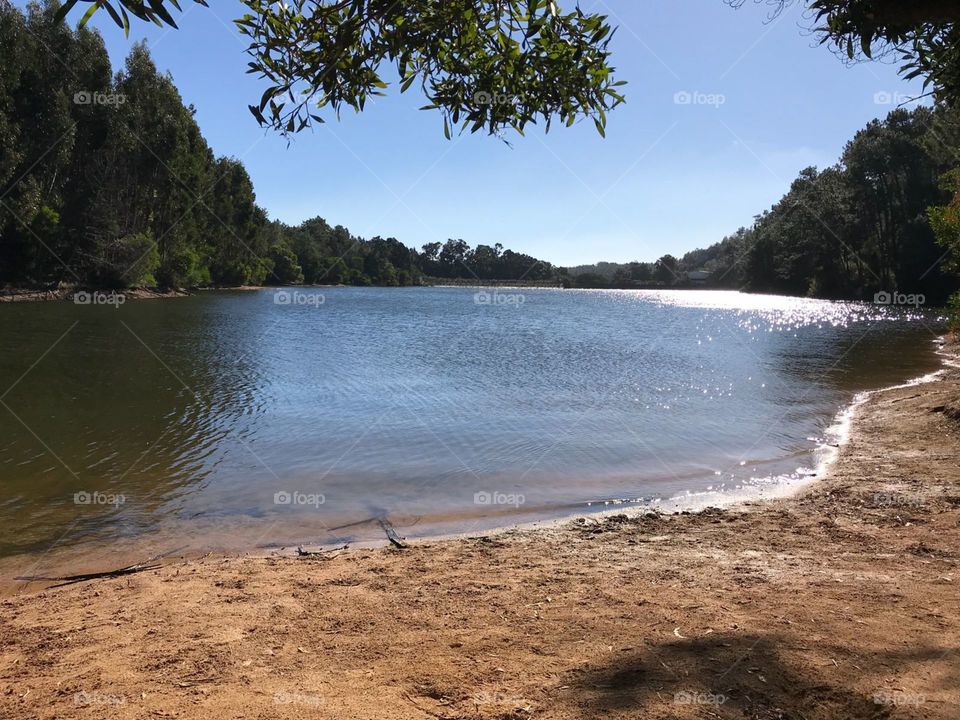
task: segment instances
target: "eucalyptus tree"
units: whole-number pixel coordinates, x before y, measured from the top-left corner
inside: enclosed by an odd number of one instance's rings
[[[249,109],[260,124],[291,134],[324,120],[319,109],[329,108],[335,115],[348,108],[359,111],[388,88],[387,68],[392,68],[401,93],[417,84],[428,101],[424,108],[441,112],[446,137],[455,129],[501,135],[510,129],[522,134],[529,124],[543,123],[548,130],[555,120],[570,125],[581,119],[593,120],[599,133],[605,133],[606,113],[623,101],[607,47],[615,31],[605,15],[584,12],[579,6],[565,13],[554,0],[243,0],[247,12],[234,22],[248,39],[249,71],[266,81],[261,99]],[[179,0],[67,0],[60,10],[63,17],[78,5],[87,7],[79,23],[83,24],[101,8],[120,26],[129,30],[131,17],[176,27],[172,11],[180,10]]]

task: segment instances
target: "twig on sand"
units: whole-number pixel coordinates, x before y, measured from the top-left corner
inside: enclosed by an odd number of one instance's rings
[[[183,546],[164,553],[158,554],[137,563],[109,571],[60,576],[41,576],[35,575],[17,576],[13,579],[31,582],[36,581],[47,581],[60,583],[56,587],[90,580],[112,578],[160,568],[161,564],[156,561],[178,552],[187,546]]]
[[[323,557],[326,559],[333,557],[332,553],[348,549],[349,545],[345,545],[325,550],[313,551],[304,550],[302,546],[297,546],[297,557],[303,558],[310,557]]]
[[[384,517],[382,516],[377,518],[380,525],[391,544],[398,548],[403,549],[408,547],[408,545],[404,543],[390,522]]]
[[[399,548],[407,548],[408,546],[397,533],[394,527],[384,514],[357,521],[333,528],[329,528],[328,531],[332,532],[369,523],[376,521],[384,531],[390,543]]]

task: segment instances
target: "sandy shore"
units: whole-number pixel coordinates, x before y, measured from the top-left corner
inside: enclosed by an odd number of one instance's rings
[[[43,301],[74,301],[74,295],[85,295],[100,294],[105,296],[114,295],[121,295],[125,300],[132,299],[151,299],[177,297],[183,297],[189,295],[188,291],[178,289],[162,290],[150,288],[129,288],[122,290],[98,290],[88,291],[67,285],[58,288],[45,290],[31,289],[0,288],[0,303],[30,302]]]
[[[127,300],[135,300],[180,297],[186,297],[196,293],[216,291],[229,291],[244,292],[268,289],[299,289],[345,287],[341,285],[327,285],[265,286],[257,285],[226,287],[208,287],[189,290],[182,289],[130,288],[119,290],[84,290],[70,285],[65,284],[55,289],[0,288],[0,303],[73,300],[76,293],[93,293],[122,295]]]
[[[549,718],[838,718],[959,718],[960,696],[960,371],[951,370],[937,382],[874,393],[856,412],[849,439],[827,477],[793,498],[687,515],[613,516],[475,538],[416,543],[408,549],[360,549],[308,558],[243,557],[166,560],[162,568],[121,578],[30,591],[0,601],[0,718],[355,718],[398,719]]]

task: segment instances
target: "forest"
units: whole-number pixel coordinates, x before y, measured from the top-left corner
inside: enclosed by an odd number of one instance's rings
[[[919,106],[912,109],[897,108],[885,118],[872,121],[849,141],[836,165],[820,170],[812,166],[802,170],[778,203],[753,218],[753,222],[707,248],[690,251],[678,259],[668,254],[654,263],[602,264],[569,269],[568,284],[585,287],[688,286],[688,271],[708,271],[707,286],[748,291],[834,299],[869,299],[878,291],[925,294],[927,300],[941,305],[958,286],[954,258],[960,227],[957,215],[960,205],[953,198],[960,185],[957,167],[960,144],[960,118],[953,109]]]
[[[272,220],[257,203],[253,185],[243,165],[235,158],[214,156],[194,118],[194,109],[184,104],[171,77],[158,72],[144,44],[133,46],[123,69],[114,75],[101,35],[86,28],[74,30],[55,17],[56,5],[31,5],[26,13],[0,2],[0,286],[49,287],[64,283],[83,287],[120,288],[139,286],[182,288],[276,284],[408,285],[421,283],[424,277],[543,280],[557,276],[552,265],[496,245],[471,247],[459,238],[426,245],[418,252],[391,238],[363,239],[318,217],[294,227]]]
[[[687,253],[680,260],[681,268],[710,270],[712,284],[752,291],[829,298],[866,299],[878,291],[920,293],[940,304],[958,284],[950,263],[955,234],[933,218],[945,219],[943,205],[951,199],[950,171],[957,165],[957,150],[960,146],[960,117],[949,109],[919,106],[911,110],[897,109],[881,120],[872,121],[849,141],[836,165],[820,170],[811,166],[801,171],[783,198],[744,227],[711,247]]]

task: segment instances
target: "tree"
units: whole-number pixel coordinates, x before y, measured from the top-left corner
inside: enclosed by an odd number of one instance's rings
[[[470,268],[477,277],[484,278],[493,278],[496,273],[499,257],[495,248],[485,245],[479,244],[473,251],[470,257],[469,264]]]
[[[272,268],[263,259],[267,252],[266,230],[267,220],[265,212],[255,204],[255,196],[252,183],[243,165],[233,158],[219,158],[213,168],[213,185],[207,191],[206,236],[212,245],[209,264],[213,284],[232,286],[262,283],[269,274]]]
[[[647,282],[652,279],[653,275],[652,267],[649,263],[631,262],[628,267],[629,277],[632,282]]]
[[[939,245],[947,250],[946,268],[955,273],[960,272],[960,167],[945,174],[941,180],[942,188],[951,195],[949,202],[943,205],[929,208],[928,212],[929,220]],[[950,302],[952,314],[951,320],[954,331],[960,327],[960,293],[953,295]]]
[[[438,261],[438,254],[443,244],[439,242],[431,242],[433,243],[424,244],[421,249],[422,251],[422,256],[425,260],[434,261]]]
[[[117,101],[114,130],[103,154],[97,158],[104,179],[99,202],[106,207],[105,214],[115,218],[121,234],[150,231],[156,239],[160,261],[156,280],[167,287],[189,287],[207,284],[210,280],[208,252],[210,244],[219,242],[219,233],[211,239],[211,192],[214,188],[217,167],[214,158],[195,121],[192,108],[185,107],[171,77],[159,73],[144,42],[133,46],[123,71],[118,75],[113,93]],[[108,237],[113,229],[106,227]]]
[[[284,133],[294,133],[324,119],[315,109],[329,107],[338,115],[347,106],[361,112],[370,98],[381,94],[389,86],[380,73],[383,65],[395,66],[401,93],[417,83],[429,102],[424,108],[440,110],[448,139],[452,127],[498,135],[511,128],[522,135],[527,125],[542,121],[548,131],[555,118],[569,126],[581,118],[592,119],[601,135],[605,133],[606,113],[623,101],[609,61],[608,45],[614,31],[604,15],[585,13],[579,8],[564,14],[554,0],[287,0],[242,0],[249,11],[235,22],[248,39],[249,71],[268,83],[261,99],[249,109],[260,124]],[[65,17],[77,4],[88,7],[80,22],[82,26],[99,7],[105,9],[117,25],[129,30],[129,17],[177,27],[167,5],[180,9],[177,0],[97,0],[93,2],[67,0],[58,16]]]
[[[0,5],[3,62],[1,72],[4,95],[3,149],[0,153],[0,198],[0,273],[28,277],[33,282],[47,282],[57,271],[54,255],[61,256],[65,235],[61,224],[60,207],[63,189],[73,158],[75,131],[73,93],[68,86],[68,78],[55,66],[59,58],[85,66],[80,56],[77,35],[52,19],[53,12],[32,4],[25,19],[13,6]]]
[[[657,281],[666,285],[671,285],[676,283],[679,279],[678,262],[674,256],[667,254],[656,261],[654,271],[654,276]]]
[[[469,245],[461,239],[456,240],[448,239],[444,244],[439,253],[438,258],[444,277],[459,278],[467,271],[466,260],[469,249]]]

